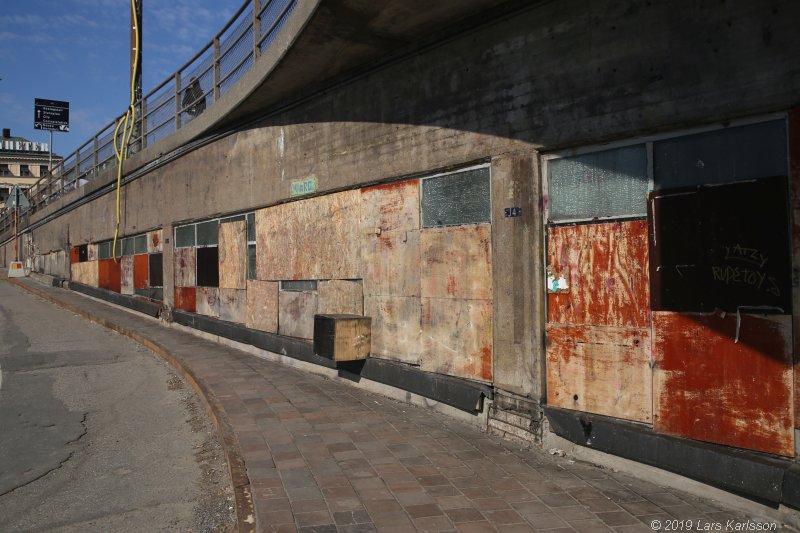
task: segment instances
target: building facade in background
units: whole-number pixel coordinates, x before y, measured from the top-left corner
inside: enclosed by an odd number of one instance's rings
[[[47,143],[33,142],[21,137],[12,136],[10,129],[4,127],[0,141],[0,202],[5,202],[14,186],[18,186],[22,189],[27,189],[31,187],[42,177],[47,175],[50,162],[50,151]],[[61,161],[61,157],[53,155],[51,164],[55,165]]]

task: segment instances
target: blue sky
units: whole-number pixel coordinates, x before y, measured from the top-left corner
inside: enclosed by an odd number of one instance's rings
[[[90,138],[126,109],[129,99],[129,46],[130,0],[2,0],[0,13],[0,128],[11,128],[12,135],[25,137],[32,141],[49,142],[49,132],[33,129],[33,98],[70,101],[70,133],[53,132],[54,152],[65,157]],[[245,0],[143,0],[143,91],[147,93],[186,62],[216,34]]]

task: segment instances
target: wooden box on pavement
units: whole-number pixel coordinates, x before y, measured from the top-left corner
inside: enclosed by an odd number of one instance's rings
[[[336,361],[348,361],[363,360],[369,357],[371,342],[371,318],[358,315],[344,314],[317,314],[314,321],[314,350],[316,354]]]

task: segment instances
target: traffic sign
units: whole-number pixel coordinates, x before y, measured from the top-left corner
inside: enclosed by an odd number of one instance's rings
[[[23,209],[27,209],[29,205],[29,201],[28,200],[19,186],[15,186],[11,191],[9,196],[6,201],[6,207],[10,208],[14,208],[19,207]]]
[[[50,100],[35,98],[34,129],[45,130],[69,132],[69,102]]]

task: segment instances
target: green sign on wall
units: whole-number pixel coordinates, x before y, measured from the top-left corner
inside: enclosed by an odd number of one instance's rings
[[[291,197],[309,194],[313,193],[317,191],[317,181],[316,177],[312,175],[304,179],[292,181],[290,185],[290,193]]]

